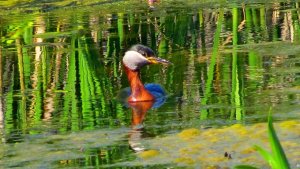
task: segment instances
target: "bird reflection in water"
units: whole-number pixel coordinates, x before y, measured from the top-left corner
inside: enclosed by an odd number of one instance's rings
[[[145,119],[147,112],[152,106],[154,103],[154,101],[147,101],[145,102],[136,102],[130,103],[130,106],[132,110],[132,120],[131,124],[132,129],[129,133],[129,137],[128,141],[131,148],[136,152],[140,152],[145,150],[145,148],[140,142],[143,137],[143,134],[145,134],[143,123],[144,118]]]
[[[150,101],[136,102],[129,102],[128,105],[131,109],[132,111],[131,130],[129,133],[129,137],[128,141],[131,148],[136,152],[141,152],[145,150],[145,148],[141,142],[141,139],[148,136],[144,128],[143,121],[145,120],[148,110],[152,108],[157,108],[161,106],[165,103],[165,99],[159,99],[157,100]]]
[[[153,83],[148,84],[144,85],[140,78],[140,72],[141,68],[147,65],[156,64],[162,64],[167,65],[171,63],[164,59],[157,57],[152,49],[143,45],[138,44],[131,47],[125,54],[123,58],[123,63],[124,69],[128,79],[130,87],[124,89],[120,91],[118,98],[128,107],[132,108],[132,129],[129,135],[129,143],[132,149],[137,152],[143,151],[145,149],[143,145],[139,143],[142,136],[144,127],[143,126],[143,120],[144,120],[148,110],[151,108],[157,108],[161,106],[165,101],[167,96],[165,91],[161,85]]]

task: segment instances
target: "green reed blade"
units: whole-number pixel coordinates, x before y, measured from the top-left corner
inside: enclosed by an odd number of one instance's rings
[[[290,167],[286,156],[278,138],[272,122],[272,117],[270,112],[268,120],[268,133],[271,146],[271,147],[273,154],[275,162],[274,167],[274,168],[279,169],[289,169]]]
[[[233,168],[235,169],[259,169],[255,167],[254,166],[246,165],[245,165],[238,165]]]
[[[272,154],[268,152],[264,149],[259,146],[255,145],[254,147],[263,157],[270,165],[272,168],[273,169],[290,169],[290,167],[286,156],[278,138],[272,122],[272,118],[271,113],[269,113],[268,124],[268,131],[269,139],[271,146]]]
[[[269,162],[269,163],[272,167],[274,163],[275,162],[273,157],[271,153],[268,152],[264,149],[259,146],[255,145],[254,147],[262,156],[265,160],[265,161]]]

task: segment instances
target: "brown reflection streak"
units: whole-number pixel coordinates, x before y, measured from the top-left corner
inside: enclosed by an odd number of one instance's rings
[[[140,142],[140,141],[142,137],[143,128],[142,124],[144,120],[148,110],[153,106],[154,102],[155,101],[147,101],[145,102],[135,102],[129,103],[132,110],[132,129],[129,133],[129,136],[128,141],[130,146],[133,150],[137,152],[144,151],[144,147]]]
[[[39,74],[40,74],[42,69],[41,66],[42,66],[41,61],[41,57],[44,51],[44,49],[41,45],[44,41],[44,39],[39,37],[33,38],[36,45],[35,47],[34,70],[32,76],[31,74],[32,86],[33,89],[37,89],[38,86],[37,85],[40,77]],[[42,17],[37,17],[35,21],[35,25],[34,30],[35,35],[42,34],[46,32],[46,23],[44,18]],[[34,108],[36,104],[36,99],[37,101],[36,95],[33,95],[31,102],[30,110],[30,114],[34,114],[35,111]],[[49,116],[45,110],[44,117],[45,119],[50,118],[47,116]],[[45,107],[47,107],[47,104],[45,104]],[[44,83],[46,83],[45,81]],[[45,102],[47,102],[46,100]]]
[[[89,21],[89,23],[91,31],[91,35],[93,39],[94,43],[98,44],[99,43],[98,40],[98,35],[99,37],[98,33],[99,29],[98,27],[99,23],[99,16],[97,16],[91,15]]]
[[[279,21],[280,11],[279,10],[279,6],[275,5],[274,6],[272,13],[272,25],[277,25]]]
[[[3,91],[3,87],[2,89],[3,85],[2,83],[3,78],[2,75],[3,77],[2,66],[2,48],[0,45],[0,97],[1,95],[0,100],[0,137],[3,143],[4,141],[5,143],[4,130],[4,116],[5,118],[4,114],[3,99],[2,100]]]
[[[294,38],[294,32],[292,22],[292,16],[291,12],[287,12],[282,15],[284,15],[284,19],[282,25],[282,32],[281,30],[282,40],[285,41],[289,41],[293,42]]]
[[[294,42],[294,29],[292,16],[292,12],[290,11],[288,12],[287,13],[288,21],[288,25],[290,34],[290,38],[291,42]]]
[[[49,89],[47,89],[47,92],[46,97],[44,103],[45,103],[44,108],[45,111],[44,116],[44,120],[46,120],[50,119],[51,115],[54,110],[54,99],[56,95],[55,90],[59,84],[59,78],[61,67],[62,57],[62,53],[63,45],[58,45],[56,51],[57,51],[56,55],[54,75],[53,80]],[[58,44],[60,44],[64,42],[65,40],[65,38],[61,38],[57,41],[59,42]]]
[[[37,38],[39,37],[33,39],[36,44],[35,49],[35,57],[34,72],[32,76],[31,77],[32,82],[33,80],[32,87],[34,89],[36,89],[38,81],[38,75],[40,64],[40,60],[42,53],[42,48],[39,43],[41,43],[43,42],[43,38]],[[46,27],[45,21],[44,21],[43,17],[37,17],[36,21],[35,22],[36,24],[35,29],[35,33],[36,35],[45,33]]]

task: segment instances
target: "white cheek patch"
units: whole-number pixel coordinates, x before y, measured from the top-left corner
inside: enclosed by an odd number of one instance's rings
[[[141,68],[143,66],[150,63],[149,62],[144,56],[143,56],[139,53],[135,51],[127,51],[124,56],[123,58],[123,62],[125,66],[132,70],[136,70]]]

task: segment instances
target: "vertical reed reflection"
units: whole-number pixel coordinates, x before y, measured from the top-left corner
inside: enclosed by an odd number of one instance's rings
[[[206,105],[207,105],[209,100],[211,96],[212,85],[215,72],[215,68],[217,57],[219,54],[220,36],[222,26],[224,15],[223,9],[220,9],[218,13],[217,27],[216,30],[214,37],[213,44],[213,49],[207,74],[207,78],[205,86],[204,97],[201,101],[201,105],[205,106]],[[208,110],[204,108],[201,109],[200,119],[203,120],[208,118],[209,114]]]
[[[2,107],[6,112],[3,119],[15,120],[15,124],[8,123],[10,129],[21,128],[24,132],[28,126],[41,123],[42,119],[54,122],[53,125],[62,124],[61,131],[92,129],[98,126],[115,126],[118,120],[122,124],[128,124],[128,116],[124,108],[114,99],[118,90],[128,85],[124,77],[121,67],[122,56],[128,47],[136,43],[142,43],[156,50],[159,56],[164,57],[173,62],[174,66],[167,68],[153,67],[142,70],[148,73],[142,77],[145,82],[156,82],[162,84],[178,104],[178,117],[189,116],[195,112],[202,120],[221,117],[242,120],[245,116],[243,108],[247,102],[254,102],[255,97],[245,97],[248,93],[258,92],[270,88],[282,88],[287,85],[277,76],[271,76],[273,67],[281,67],[290,56],[286,55],[263,54],[261,47],[267,43],[282,40],[295,43],[299,43],[299,10],[280,10],[283,6],[279,3],[275,3],[272,7],[263,5],[256,6],[245,4],[243,8],[235,7],[223,12],[226,8],[214,9],[200,8],[191,12],[189,7],[173,11],[161,5],[158,11],[153,10],[131,11],[127,10],[114,12],[101,11],[94,13],[89,11],[65,12],[60,13],[54,10],[49,13],[56,15],[29,15],[24,22],[3,20],[1,46],[7,50],[12,50],[6,54],[2,51],[2,67],[0,71],[0,85],[3,100]],[[220,108],[212,109],[212,104],[229,108],[236,107],[233,111]],[[277,95],[264,101],[272,100],[276,104],[281,97]],[[291,86],[295,84],[295,77],[292,73],[288,78],[292,81]],[[19,97],[21,93],[25,93],[24,97]]]

